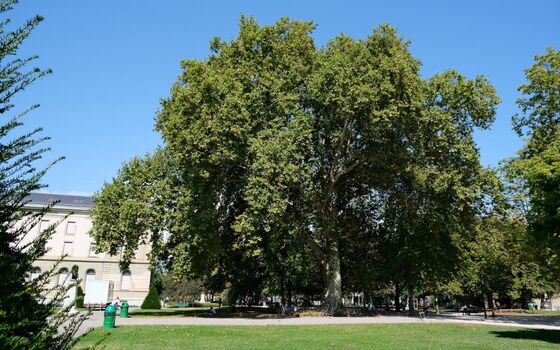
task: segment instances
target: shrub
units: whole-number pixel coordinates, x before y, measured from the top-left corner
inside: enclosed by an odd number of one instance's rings
[[[79,308],[83,308],[84,306],[84,295],[85,295],[81,286],[79,286],[77,287],[76,296],[76,307]]]
[[[148,294],[144,300],[141,306],[141,309],[161,309],[161,305],[159,296],[157,290],[154,286],[151,286]]]

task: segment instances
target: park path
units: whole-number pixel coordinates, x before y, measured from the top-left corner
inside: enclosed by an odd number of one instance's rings
[[[560,317],[533,317],[511,316],[500,316],[485,321],[481,315],[464,316],[451,314],[443,316],[434,316],[423,320],[417,317],[397,316],[353,317],[309,317],[287,318],[226,318],[176,317],[139,317],[123,318],[117,317],[116,326],[141,325],[205,325],[228,326],[254,326],[277,325],[326,325],[375,324],[433,323],[452,323],[520,327],[524,328],[560,330]],[[82,325],[75,336],[83,335],[91,329],[101,327],[103,322],[103,312],[97,312],[93,313]]]

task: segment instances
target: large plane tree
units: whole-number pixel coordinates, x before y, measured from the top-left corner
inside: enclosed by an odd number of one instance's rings
[[[167,153],[174,158],[184,195],[173,204],[174,223],[169,226],[170,238],[165,241],[173,268],[207,275],[222,274],[234,285],[260,283],[279,276],[309,278],[309,274],[323,274],[326,303],[335,306],[341,303],[345,275],[340,261],[352,261],[365,254],[342,256],[356,250],[348,249],[378,238],[373,230],[362,230],[363,225],[379,223],[383,196],[408,174],[425,184],[437,186],[438,204],[451,206],[469,216],[476,196],[468,191],[480,169],[477,151],[472,140],[474,127],[488,127],[493,119],[497,100],[491,85],[482,77],[470,80],[453,71],[428,81],[421,79],[419,61],[412,56],[405,42],[390,25],[382,25],[361,41],[341,34],[318,49],[311,35],[315,27],[313,23],[282,19],[272,25],[259,27],[254,18],[242,17],[239,35],[230,41],[212,40],[210,54],[206,59],[182,61],[183,70],[156,119],[156,129],[162,133]],[[112,236],[97,235],[107,244],[122,244],[123,236],[116,231]],[[434,241],[434,249],[448,247],[448,234]],[[134,238],[158,237],[147,228]],[[438,205],[419,205],[419,209],[439,210]]]

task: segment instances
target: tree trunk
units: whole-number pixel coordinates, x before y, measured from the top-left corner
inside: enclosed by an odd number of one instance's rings
[[[399,282],[396,282],[395,287],[395,310],[396,312],[400,312],[401,310],[401,306],[400,301],[401,291]]]
[[[284,280],[282,277],[280,284],[280,298],[281,296],[280,302],[281,306],[284,306],[285,304],[285,287]]]
[[[484,311],[484,315],[485,321],[487,318],[487,311],[486,311],[488,307],[488,297],[486,293],[483,293],[483,301]]]
[[[292,307],[292,291],[290,286],[288,286],[287,289],[287,305],[288,307]]]
[[[408,305],[409,309],[408,312],[409,316],[413,316],[415,311],[414,300],[414,288],[412,285],[408,285],[407,287],[408,293]]]
[[[327,258],[326,272],[327,282],[327,291],[325,297],[325,303],[330,306],[335,307],[339,307],[342,303],[342,290],[341,275],[340,260],[337,240],[334,240],[332,244],[331,249]]]

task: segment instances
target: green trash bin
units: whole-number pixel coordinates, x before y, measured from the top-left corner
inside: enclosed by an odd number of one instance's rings
[[[116,310],[115,306],[111,304],[106,307],[104,314],[103,328],[115,328]]]
[[[126,300],[121,305],[120,317],[123,318],[127,318],[128,316],[129,305]]]

